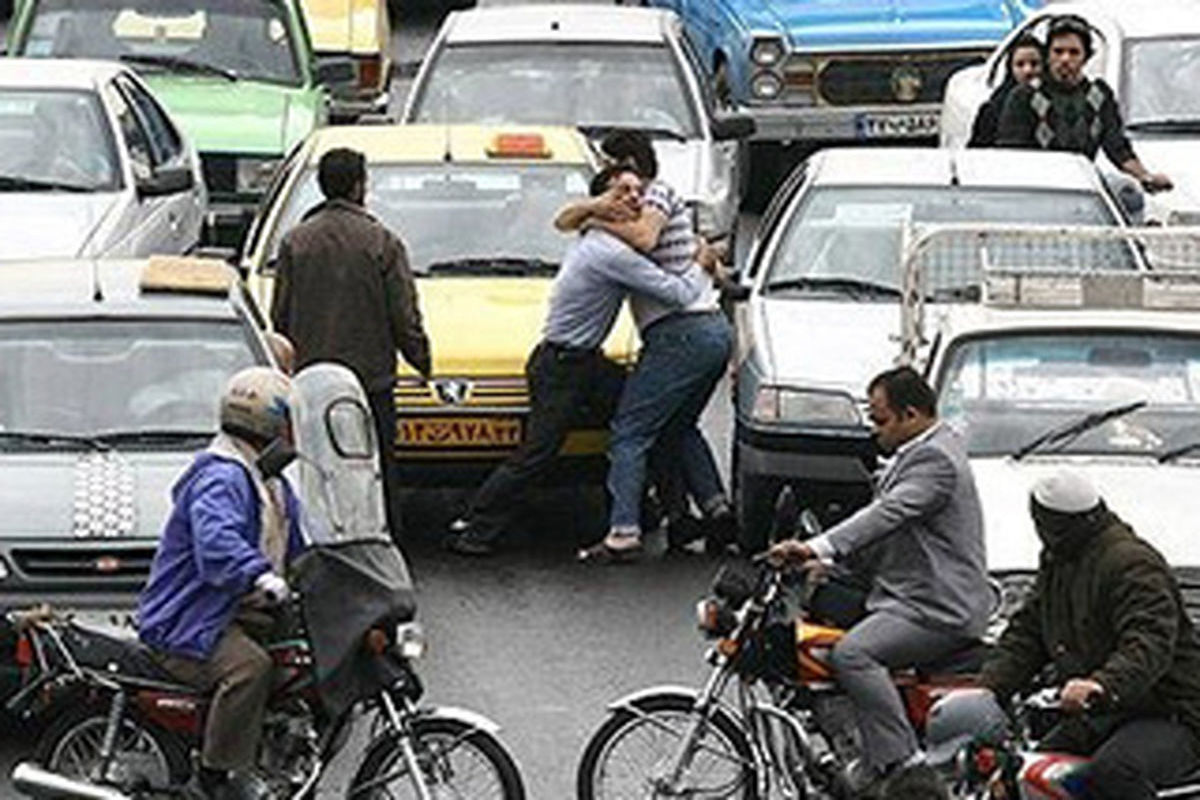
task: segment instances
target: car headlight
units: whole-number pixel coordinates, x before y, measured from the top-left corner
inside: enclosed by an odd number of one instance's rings
[[[417,660],[424,656],[427,650],[427,642],[422,625],[416,622],[400,623],[396,630],[395,645],[400,655],[407,660]]]
[[[11,573],[7,563],[5,559],[0,558],[0,581],[7,580]]]
[[[778,98],[782,92],[783,86],[781,78],[776,74],[769,72],[759,72],[753,78],[751,84],[751,90],[754,96],[759,99],[770,100]]]
[[[764,386],[759,389],[756,396],[752,416],[756,421],[771,423],[791,423],[839,427],[859,427],[864,423],[858,406],[850,395],[842,392],[793,389],[780,387]]]
[[[782,62],[786,54],[786,49],[782,40],[775,38],[762,38],[755,41],[751,49],[751,60],[756,64],[763,67],[774,67]]]
[[[259,158],[239,158],[237,162],[236,185],[238,193],[257,194],[265,193],[280,162],[280,159],[272,158],[267,159]]]

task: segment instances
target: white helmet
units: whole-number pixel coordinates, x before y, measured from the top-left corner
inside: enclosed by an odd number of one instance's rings
[[[284,434],[291,416],[292,396],[292,382],[286,375],[270,367],[258,366],[241,370],[230,378],[221,399],[219,416],[221,430],[247,440],[252,444],[264,445]]]

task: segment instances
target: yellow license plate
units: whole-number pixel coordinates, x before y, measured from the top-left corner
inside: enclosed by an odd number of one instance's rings
[[[401,419],[398,424],[398,447],[493,448],[514,447],[519,443],[521,435],[521,422],[520,418],[504,417],[431,417]]]

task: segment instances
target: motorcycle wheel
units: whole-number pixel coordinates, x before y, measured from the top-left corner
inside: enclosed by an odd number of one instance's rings
[[[110,768],[108,784],[127,790],[135,788],[162,789],[185,782],[191,772],[185,745],[170,733],[145,724],[127,713],[123,718]],[[89,782],[96,781],[102,745],[107,724],[107,708],[83,705],[66,711],[56,718],[39,739],[34,759],[46,768],[72,778]]]
[[[654,783],[666,766],[695,717],[692,698],[680,695],[660,695],[639,700],[636,705],[645,717],[623,709],[613,712],[587,744],[577,772],[577,796],[579,800],[606,800],[631,797],[685,797],[697,800],[757,800],[757,787],[755,761],[745,732],[735,720],[719,710],[712,715],[679,785],[668,793],[656,788]]]
[[[501,742],[491,734],[456,719],[428,717],[413,721],[414,747],[432,798],[470,798],[474,800],[525,800],[525,791],[518,767]],[[416,797],[398,740],[395,736],[382,736],[372,743],[346,795],[355,800],[399,800],[403,798]]]

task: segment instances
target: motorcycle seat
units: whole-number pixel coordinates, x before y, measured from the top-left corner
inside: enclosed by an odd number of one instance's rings
[[[182,684],[163,667],[151,649],[136,639],[113,635],[97,629],[74,625],[64,635],[77,662],[82,666],[103,670],[115,678],[177,692],[200,693],[194,689]]]
[[[933,662],[925,664],[917,668],[917,675],[922,678],[947,675],[959,675],[979,673],[989,652],[989,647],[981,642],[975,642],[967,646]]]

